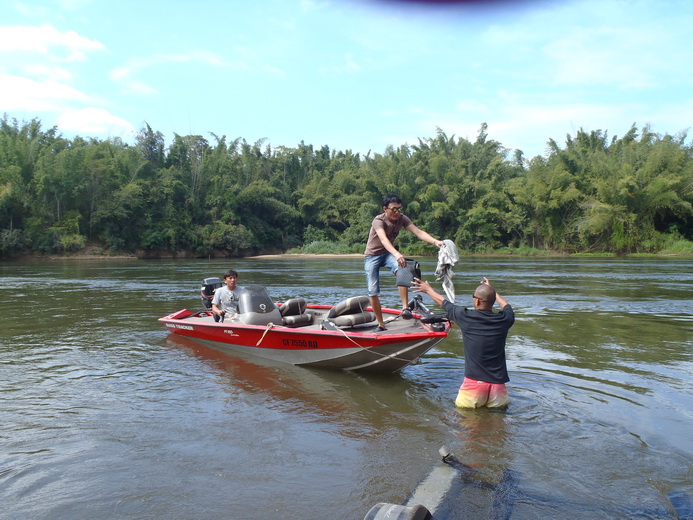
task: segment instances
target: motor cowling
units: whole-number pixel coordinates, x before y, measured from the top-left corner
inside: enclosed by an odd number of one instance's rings
[[[201,297],[203,306],[208,309],[212,309],[212,300],[215,292],[217,288],[221,287],[223,284],[220,278],[216,277],[210,278],[205,278],[202,283],[201,290]]]

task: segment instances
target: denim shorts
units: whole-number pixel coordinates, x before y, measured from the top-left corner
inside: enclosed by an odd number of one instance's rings
[[[369,297],[370,296],[380,295],[379,276],[379,270],[383,267],[388,267],[394,274],[400,268],[395,258],[391,253],[387,252],[380,255],[372,256],[366,256],[364,260],[364,266],[366,273],[368,292]]]

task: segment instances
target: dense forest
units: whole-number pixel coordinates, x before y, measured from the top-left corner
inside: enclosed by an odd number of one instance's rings
[[[453,239],[461,250],[476,253],[499,251],[603,252],[618,253],[693,252],[693,148],[685,143],[686,135],[660,135],[634,125],[623,137],[609,139],[605,131],[579,131],[562,145],[550,138],[545,155],[527,159],[519,150],[512,154],[500,143],[488,138],[487,126],[482,124],[475,141],[447,136],[442,130],[412,146],[387,147],[382,153],[357,154],[304,144],[271,147],[263,140],[250,144],[240,137],[230,141],[224,136],[176,135],[168,146],[162,134],[146,124],[130,145],[120,139],[64,138],[56,126],[45,131],[38,119],[22,123],[5,115],[0,122],[0,259],[25,254],[70,253],[90,246],[104,253],[134,253],[141,257],[176,256],[236,256],[281,252],[301,246],[303,251],[362,252],[372,217],[380,211],[382,196],[393,191],[402,197],[407,215],[420,227],[436,237]],[[407,254],[435,253],[433,246],[417,241],[406,232],[397,241]]]

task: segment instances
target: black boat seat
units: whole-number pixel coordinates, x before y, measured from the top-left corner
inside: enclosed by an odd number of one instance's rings
[[[353,326],[371,322],[376,320],[374,312],[366,310],[370,303],[370,298],[367,296],[358,296],[345,299],[334,306],[327,315],[326,319],[338,326]]]
[[[305,299],[301,298],[292,298],[283,303],[280,308],[280,312],[282,317],[282,323],[287,326],[308,324],[312,323],[314,314],[306,313],[307,304]]]

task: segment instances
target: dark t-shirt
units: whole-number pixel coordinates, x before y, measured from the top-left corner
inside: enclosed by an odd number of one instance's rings
[[[376,232],[376,228],[384,229],[388,239],[393,242],[398,235],[403,226],[406,229],[412,222],[408,217],[402,214],[396,222],[390,221],[384,213],[378,215],[373,219],[364,255],[367,256],[377,256],[388,252],[382,243]]]
[[[442,305],[449,317],[459,325],[463,335],[465,358],[465,377],[475,380],[498,384],[509,381],[506,364],[505,351],[505,345],[508,331],[514,322],[514,313],[509,303],[498,313],[488,310],[467,309],[444,300]]]

